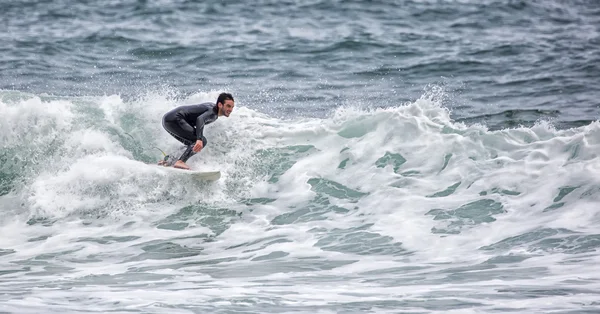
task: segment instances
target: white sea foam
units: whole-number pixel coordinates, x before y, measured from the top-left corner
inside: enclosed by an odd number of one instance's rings
[[[3,280],[0,284],[2,311],[29,313],[44,308],[67,313],[84,309],[184,313],[214,310],[220,306],[281,312],[294,308],[300,313],[312,306],[327,314],[355,301],[380,313],[401,309],[424,312],[479,313],[503,308],[547,311],[597,307],[598,276],[599,164],[600,124],[559,131],[546,122],[531,127],[489,131],[484,126],[455,123],[430,94],[410,104],[370,110],[342,107],[324,119],[279,120],[249,108],[239,99],[231,118],[220,118],[205,130],[209,145],[189,162],[193,167],[220,169],[223,178],[215,183],[202,183],[151,165],[162,156],[155,146],[171,153],[181,146],[160,128],[163,113],[180,104],[215,100],[218,91],[178,99],[169,95],[150,95],[126,102],[119,97],[50,100],[36,97],[1,104],[2,149],[23,158],[8,159],[2,167],[5,174],[15,167],[25,169],[13,182],[13,191],[0,197],[13,219],[1,219],[0,258]]]

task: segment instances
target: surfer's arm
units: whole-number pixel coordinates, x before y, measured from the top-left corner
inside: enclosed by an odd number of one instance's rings
[[[195,144],[192,149],[192,150],[194,153],[198,153],[204,146],[204,145],[203,141],[199,139],[200,140],[197,140]]]
[[[210,118],[212,113],[211,111],[207,111],[197,117],[196,122],[196,138],[201,141],[203,137],[203,129],[206,124],[210,122]]]

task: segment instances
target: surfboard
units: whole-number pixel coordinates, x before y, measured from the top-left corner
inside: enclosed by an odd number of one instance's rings
[[[219,179],[221,175],[220,171],[208,171],[188,170],[158,165],[152,165],[167,171],[191,176],[196,179],[206,180],[210,181],[214,181]]]

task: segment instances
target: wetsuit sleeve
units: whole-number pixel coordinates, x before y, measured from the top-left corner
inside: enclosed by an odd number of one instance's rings
[[[211,110],[207,110],[207,111],[197,117],[196,122],[196,136],[197,140],[202,140],[203,138],[203,129],[205,125],[209,120],[212,114]]]

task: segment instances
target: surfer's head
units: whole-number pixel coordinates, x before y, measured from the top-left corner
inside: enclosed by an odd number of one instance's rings
[[[229,116],[232,111],[234,107],[234,101],[233,96],[229,93],[221,93],[218,97],[217,102],[215,107],[219,117],[223,115],[227,117],[229,117]]]

